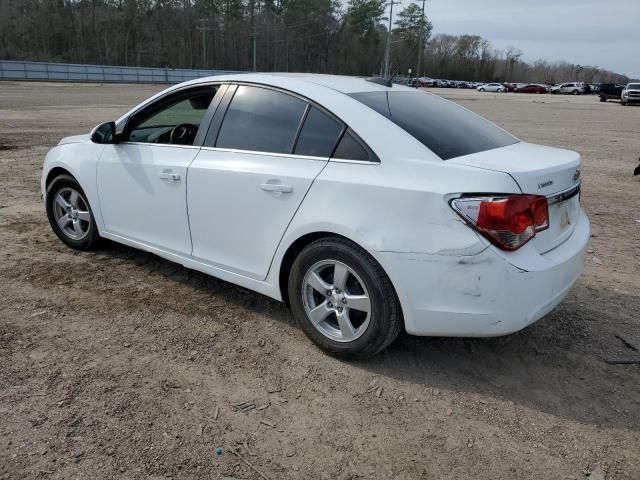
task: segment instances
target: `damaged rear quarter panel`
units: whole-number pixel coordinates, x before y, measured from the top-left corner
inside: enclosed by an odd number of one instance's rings
[[[314,182],[299,211],[293,220],[284,238],[284,246],[307,233],[318,231],[334,232],[349,238],[371,252],[438,253],[445,255],[467,255],[476,253],[487,245],[456,215],[445,200],[445,196],[454,192],[492,191],[497,192],[519,192],[514,180],[504,173],[479,170],[475,168],[421,160],[408,160],[392,159],[378,164],[346,163],[331,161]]]

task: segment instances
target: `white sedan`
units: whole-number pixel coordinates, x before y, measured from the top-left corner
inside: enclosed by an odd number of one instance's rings
[[[505,86],[499,83],[490,83],[486,84],[478,85],[477,90],[481,92],[492,92],[503,93],[507,91],[506,87]]]
[[[95,247],[99,237],[130,245],[290,304],[294,315],[309,338],[331,354],[353,358],[370,357],[390,344],[403,328],[411,334],[437,336],[497,336],[520,330],[550,312],[567,294],[582,271],[590,224],[579,204],[581,158],[578,153],[526,143],[471,112],[438,96],[374,79],[315,75],[238,74],[204,78],[170,87],[132,109],[116,121],[100,125],[90,134],[65,138],[46,155],[41,185],[49,220],[55,234],[70,247],[85,250]]]

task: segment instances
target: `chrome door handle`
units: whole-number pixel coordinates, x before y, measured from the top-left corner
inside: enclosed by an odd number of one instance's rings
[[[260,185],[261,189],[266,191],[284,193],[290,193],[293,191],[293,187],[289,185],[277,184],[269,183],[265,183]]]
[[[180,175],[169,172],[163,171],[158,174],[158,177],[162,180],[172,181],[176,181],[180,180]]]

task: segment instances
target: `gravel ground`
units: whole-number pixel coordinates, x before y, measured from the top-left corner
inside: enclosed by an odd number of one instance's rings
[[[640,108],[598,102],[596,97],[502,94],[443,89],[435,91],[493,120],[525,140],[574,149],[584,154],[582,202],[594,226],[586,271],[568,298],[550,315],[520,333],[499,339],[399,338],[386,352],[368,361],[347,363],[325,356],[308,342],[283,304],[133,249],[107,242],[93,253],[78,253],[65,247],[51,232],[38,194],[44,153],[63,136],[86,132],[95,124],[112,119],[162,87],[152,86],[15,83],[3,82],[0,91],[0,478],[179,479],[197,478],[278,479],[581,479],[595,471],[591,478],[640,479],[640,365],[607,365],[605,358],[640,356],[615,337],[620,334],[640,346],[640,179],[631,175],[640,154]],[[235,402],[251,402],[257,407],[245,413],[232,409]]]

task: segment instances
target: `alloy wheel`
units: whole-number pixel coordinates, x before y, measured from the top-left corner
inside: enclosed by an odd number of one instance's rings
[[[364,334],[370,322],[372,307],[370,296],[363,281],[354,270],[344,263],[336,260],[323,260],[312,265],[304,275],[302,293],[305,312],[310,321],[317,330],[329,339],[340,342],[352,342]]]
[[[68,187],[64,187],[57,191],[54,198],[53,209],[54,217],[60,230],[68,237],[73,240],[81,240],[89,233],[91,222],[91,218],[87,202],[81,194],[75,189]]]

